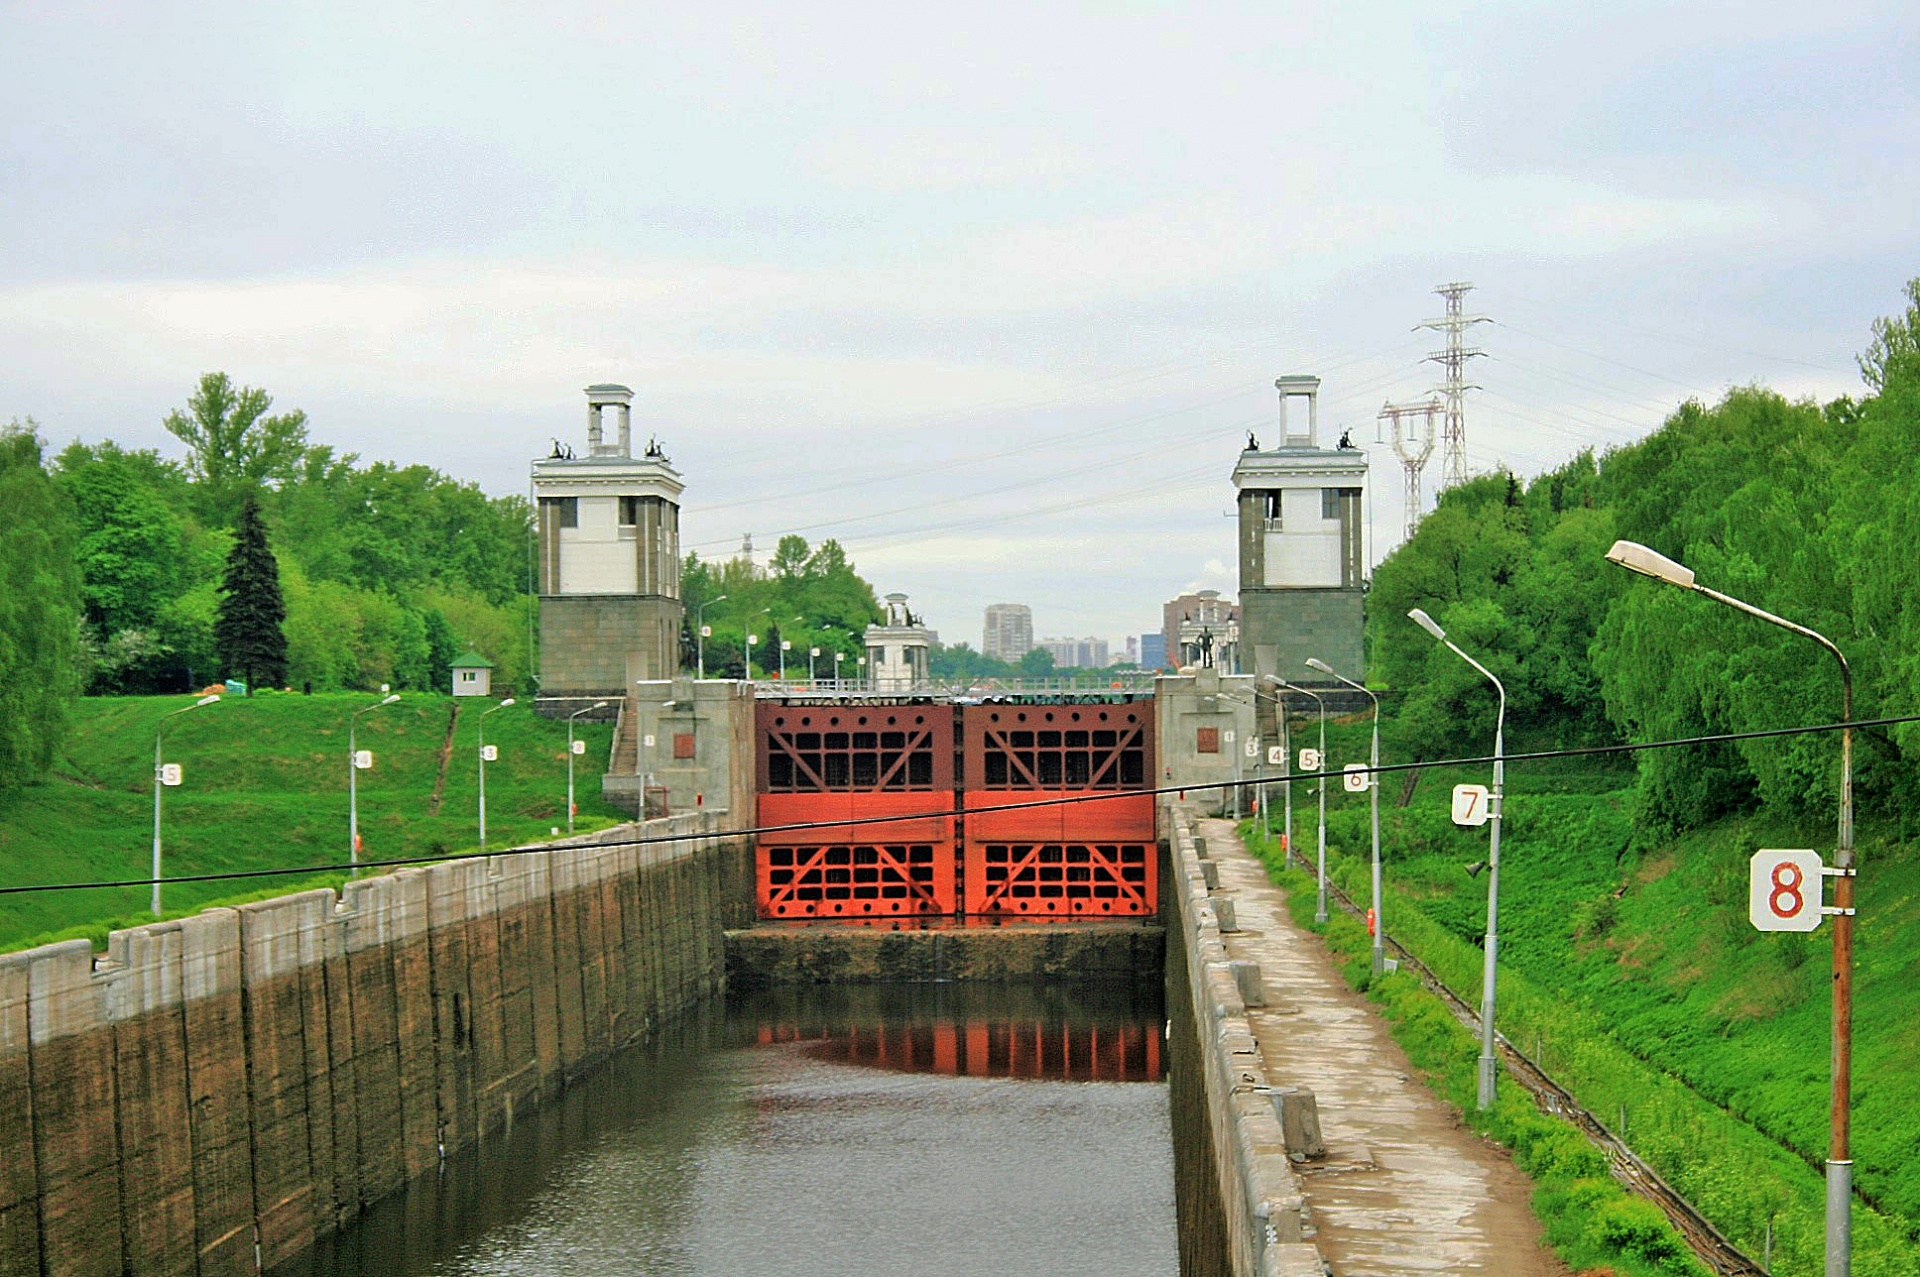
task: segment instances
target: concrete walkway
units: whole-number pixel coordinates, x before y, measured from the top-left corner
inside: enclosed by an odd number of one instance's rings
[[[1229,957],[1260,964],[1269,1005],[1247,1012],[1269,1076],[1313,1089],[1328,1153],[1325,1163],[1299,1166],[1323,1252],[1335,1277],[1399,1274],[1498,1274],[1502,1277],[1564,1277],[1570,1270],[1541,1243],[1542,1228],[1528,1206],[1532,1186],[1502,1150],[1463,1126],[1451,1110],[1418,1079],[1381,1018],[1341,977],[1318,938],[1291,923],[1282,892],[1268,880],[1264,866],[1245,850],[1229,820],[1202,820],[1198,828],[1219,868],[1220,894],[1232,894],[1240,930],[1223,936]]]

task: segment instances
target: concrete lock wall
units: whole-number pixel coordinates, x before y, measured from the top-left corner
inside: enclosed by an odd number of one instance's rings
[[[1200,1045],[1201,1069],[1215,1180],[1226,1221],[1228,1259],[1234,1277],[1322,1277],[1326,1269],[1314,1239],[1315,1229],[1292,1158],[1281,1112],[1298,1089],[1277,1085],[1259,1051],[1247,1014],[1247,987],[1259,985],[1259,972],[1240,970],[1250,964],[1230,962],[1221,937],[1220,920],[1192,834],[1193,806],[1174,805],[1162,809],[1171,848],[1171,885],[1175,907],[1167,943],[1183,945],[1191,1003]]]
[[[512,1120],[665,1019],[715,994],[724,980],[724,928],[751,918],[751,861],[748,841],[723,834],[716,816],[692,814],[606,831],[561,847],[433,864],[302,893],[114,933],[101,958],[84,939],[0,956],[0,1277],[141,1274],[249,1274],[293,1256],[451,1153]],[[671,841],[622,846],[637,836]]]

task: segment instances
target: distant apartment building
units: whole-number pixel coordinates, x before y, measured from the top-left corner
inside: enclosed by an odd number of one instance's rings
[[[1142,668],[1150,670],[1165,669],[1167,664],[1166,658],[1167,652],[1165,634],[1156,632],[1142,635],[1138,638],[1139,663]]]
[[[1125,642],[1126,650],[1124,660],[1126,664],[1138,665],[1140,656],[1138,636],[1128,635]]]
[[[1019,604],[997,604],[986,607],[981,651],[984,656],[1015,664],[1034,647],[1031,607]]]
[[[1109,646],[1106,640],[1093,638],[1072,639],[1044,639],[1038,644],[1051,655],[1056,667],[1089,668],[1104,668],[1109,662]]]
[[[1172,667],[1211,665],[1225,673],[1240,673],[1239,628],[1240,608],[1230,600],[1221,598],[1217,590],[1205,590],[1182,595],[1164,604],[1162,641],[1165,646],[1165,662]]]

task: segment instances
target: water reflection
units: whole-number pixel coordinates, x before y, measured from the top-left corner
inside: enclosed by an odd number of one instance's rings
[[[913,1073],[1083,1081],[1154,1082],[1163,1080],[1160,986],[1063,989],[1057,986],[978,986],[940,985],[826,987],[750,994],[735,1002],[730,1018],[733,1033],[761,1046],[796,1044],[812,1059]]]
[[[1166,1086],[1122,1083],[1162,1076],[1160,988],[1111,990],[961,985],[812,989],[751,995],[580,1083],[557,1103],[376,1207],[357,1226],[276,1272],[277,1277],[486,1274],[793,1274],[1002,1273],[1170,1274],[1178,1267]]]

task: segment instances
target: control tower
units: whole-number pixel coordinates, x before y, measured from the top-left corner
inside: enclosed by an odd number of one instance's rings
[[[1320,659],[1348,678],[1364,682],[1365,511],[1366,455],[1342,438],[1337,446],[1324,446],[1318,416],[1319,377],[1289,374],[1276,380],[1280,401],[1277,446],[1262,449],[1251,436],[1232,474],[1238,493],[1241,669],[1260,678],[1273,673],[1295,684],[1329,683],[1328,678],[1305,665],[1308,658]]]
[[[632,455],[631,389],[614,383],[588,386],[587,450],[583,457],[556,443],[554,455],[532,463],[532,479],[538,517],[541,706],[556,712],[573,699],[624,699],[637,681],[671,678],[678,670],[683,607],[680,597],[679,500],[685,485],[657,443],[651,441],[640,456]],[[616,416],[613,440],[608,440],[603,415],[610,408]]]

